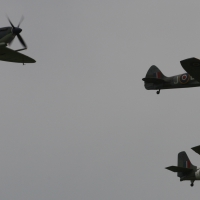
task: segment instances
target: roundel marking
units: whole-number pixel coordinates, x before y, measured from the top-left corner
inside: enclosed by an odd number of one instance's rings
[[[195,67],[199,67],[200,65],[200,63],[199,62],[195,62],[191,64]]]
[[[190,75],[186,73],[179,76],[179,82],[182,84],[187,84],[190,79]]]

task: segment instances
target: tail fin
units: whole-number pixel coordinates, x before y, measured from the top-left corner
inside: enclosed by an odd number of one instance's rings
[[[158,87],[154,87],[157,85],[159,88],[160,83],[162,86],[165,81],[162,79],[167,77],[165,76],[164,76],[162,72],[154,65],[150,67],[147,73],[145,78],[141,79],[145,82],[145,88],[148,89],[155,89]]]
[[[185,151],[183,151],[179,153],[178,156],[178,167],[190,169],[197,169],[197,167],[193,165],[192,164],[187,155]],[[182,177],[186,175],[185,172],[178,172],[177,175],[178,177]]]
[[[161,79],[167,77],[165,76],[164,76],[162,72],[154,65],[150,67],[146,75],[146,78],[154,78]]]

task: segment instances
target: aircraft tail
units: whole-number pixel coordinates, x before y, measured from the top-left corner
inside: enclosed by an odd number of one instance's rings
[[[165,80],[162,80],[167,77],[165,76],[164,75],[155,65],[154,65],[150,67],[147,73],[145,78],[141,79],[145,82],[145,88],[148,89],[155,89],[159,88],[159,86],[163,85],[164,82],[165,84]]]
[[[192,171],[198,168],[192,164],[187,155],[185,151],[183,151],[179,153],[178,156],[178,167],[191,170]],[[184,174],[188,172],[181,171],[180,170],[177,174],[178,177],[182,177],[186,175]]]
[[[177,172],[177,176],[183,179],[185,177],[192,172],[197,169],[197,167],[193,165],[192,164],[187,155],[186,152],[183,151],[178,154],[178,166],[170,166],[165,168],[173,172]]]
[[[154,65],[152,65],[147,72],[146,77],[147,78],[156,78],[160,79],[165,78],[165,77],[161,71],[160,72],[159,68]]]

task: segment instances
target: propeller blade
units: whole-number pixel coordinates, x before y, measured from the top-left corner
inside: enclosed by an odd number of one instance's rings
[[[18,25],[18,29],[20,25],[24,19],[24,18],[23,14]]]
[[[24,19],[23,14],[18,25],[18,27],[15,27],[12,23],[8,16],[7,17],[7,18],[9,22],[13,28],[13,35],[16,35],[18,38],[20,42],[24,48],[27,48],[27,46],[25,42],[19,33],[23,30],[20,28],[19,27],[22,22]],[[11,45],[14,39],[14,37],[9,43],[9,45]]]
[[[25,42],[19,33],[18,35],[17,33],[17,36],[22,45],[26,48],[27,48],[27,46]]]
[[[7,17],[7,18],[12,27],[15,28],[8,16]]]

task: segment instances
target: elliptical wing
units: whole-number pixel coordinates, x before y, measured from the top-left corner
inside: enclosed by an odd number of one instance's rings
[[[0,47],[0,60],[9,62],[24,63],[34,63],[37,62],[33,59],[25,55],[14,50],[10,49],[6,47],[2,47],[1,49]]]
[[[199,82],[200,82],[200,60],[196,58],[188,58],[190,59],[186,59],[181,61],[180,62],[185,71],[189,74]]]

